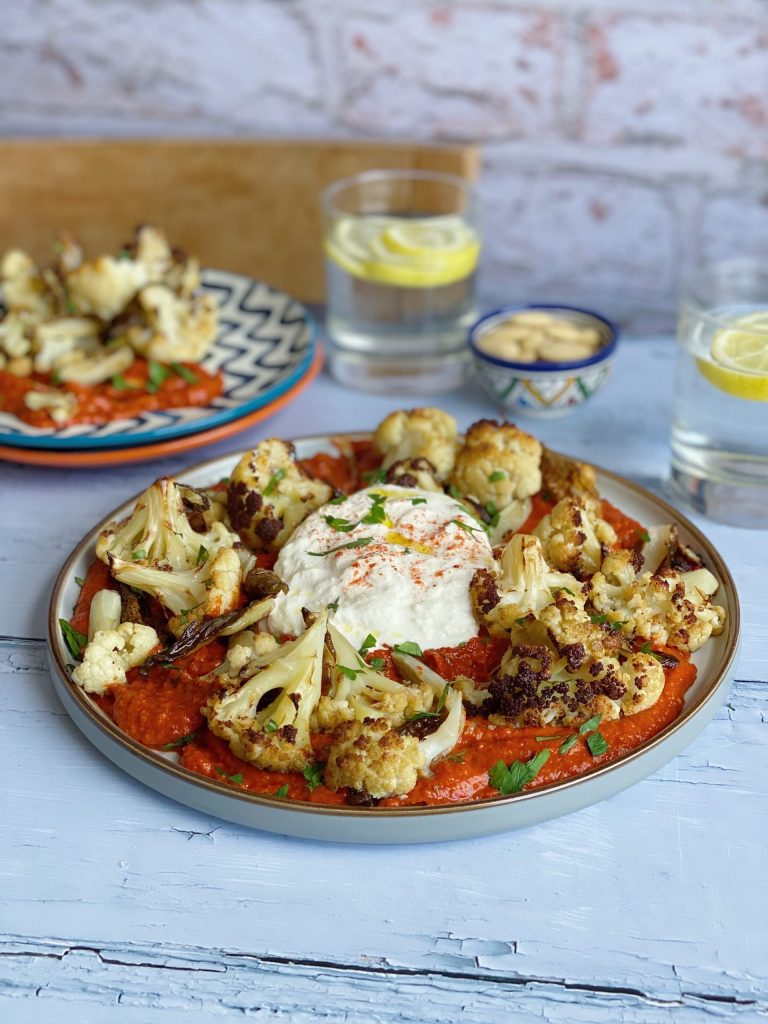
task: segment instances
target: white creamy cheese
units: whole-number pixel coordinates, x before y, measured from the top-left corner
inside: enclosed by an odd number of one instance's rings
[[[422,649],[457,645],[478,633],[469,595],[469,583],[476,569],[493,567],[492,547],[484,530],[460,503],[445,494],[384,485],[357,492],[339,504],[328,504],[310,515],[283,546],[274,570],[289,585],[289,592],[278,596],[267,626],[274,633],[299,634],[303,629],[302,607],[317,612],[330,607],[330,620],[358,648],[370,633],[378,644],[394,645],[408,640],[418,643]]]

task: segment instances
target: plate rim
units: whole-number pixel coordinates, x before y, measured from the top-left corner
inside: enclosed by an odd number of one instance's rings
[[[320,336],[318,321],[305,304],[281,289],[274,288],[264,280],[235,272],[212,268],[202,268],[201,275],[213,273],[264,287],[272,294],[285,297],[298,307],[298,317],[303,320],[309,332],[305,350],[298,364],[284,377],[262,394],[232,408],[217,410],[211,415],[183,423],[158,427],[139,434],[116,433],[105,437],[82,436],[70,438],[59,437],[56,433],[43,436],[7,433],[0,425],[0,444],[17,448],[55,451],[62,450],[87,450],[129,448],[158,443],[200,433],[237,420],[278,398],[302,378],[311,369]],[[215,408],[209,405],[197,408]]]
[[[527,804],[533,800],[568,793],[581,794],[585,787],[633,766],[648,755],[658,754],[660,746],[678,733],[686,732],[694,718],[703,718],[702,732],[720,705],[714,702],[730,677],[739,648],[741,629],[740,603],[733,575],[716,547],[698,527],[668,501],[622,475],[590,462],[596,472],[658,507],[693,536],[728,597],[729,613],[725,648],[704,693],[694,706],[686,707],[675,720],[648,741],[619,758],[580,775],[507,796],[433,806],[410,806],[366,809],[293,800],[242,791],[215,780],[193,773],[122,732],[69,677],[60,651],[58,613],[64,588],[72,576],[72,565],[93,546],[100,530],[136,501],[143,489],[111,511],[81,538],[63,564],[54,582],[49,603],[47,645],[54,686],[61,699],[60,686],[110,743],[116,743],[127,754],[137,756],[142,766],[168,774],[169,780],[195,786],[211,796],[271,812],[279,809],[289,820],[294,816],[310,815],[337,822],[363,822],[366,826],[406,819],[428,820],[459,817],[471,811],[488,811],[503,814],[504,809]],[[338,431],[291,438],[292,444],[332,444],[335,438],[360,441],[372,437],[372,431]],[[247,449],[242,449],[196,462],[173,475],[174,480],[230,459],[233,464]],[[573,808],[590,806],[625,787],[619,786],[593,800],[577,801]],[[509,830],[518,826],[508,823],[466,835],[476,835]],[[373,840],[356,836],[354,842],[392,842],[382,835]],[[111,760],[115,760],[86,733],[87,739]],[[253,821],[248,827],[281,831]],[[141,778],[143,783],[174,799],[172,795]],[[309,834],[302,829],[285,829],[296,836]],[[676,756],[676,752],[657,761],[660,766]],[[83,730],[63,700],[68,715]],[[133,779],[138,776],[119,765]],[[228,818],[243,823],[242,816]],[[559,815],[543,815],[539,820]]]

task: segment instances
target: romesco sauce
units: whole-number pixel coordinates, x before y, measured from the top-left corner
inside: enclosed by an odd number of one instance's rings
[[[100,384],[87,386],[69,382],[57,385],[62,391],[73,394],[77,400],[77,411],[66,424],[88,423],[101,424],[124,418],[132,418],[144,412],[191,406],[206,406],[223,391],[223,376],[220,372],[210,373],[197,364],[177,364],[182,373],[170,369],[167,377],[155,388],[150,381],[148,361],[138,357],[124,374]],[[0,371],[0,409],[36,427],[47,428],[62,426],[53,421],[46,410],[31,410],[26,407],[23,396],[29,391],[51,386],[51,376],[47,374],[34,374],[29,377],[17,377],[5,371]]]

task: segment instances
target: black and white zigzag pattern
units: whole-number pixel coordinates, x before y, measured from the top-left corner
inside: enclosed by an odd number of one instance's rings
[[[309,370],[314,352],[315,327],[305,308],[286,294],[243,276],[222,271],[206,270],[202,276],[204,288],[217,296],[220,308],[218,338],[203,360],[202,367],[211,372],[222,370],[224,377],[224,392],[207,406],[144,413],[139,416],[102,425],[75,425],[60,429],[35,428],[8,414],[0,413],[0,442],[31,447],[98,448],[161,440],[203,430],[237,418],[272,401],[288,389]]]

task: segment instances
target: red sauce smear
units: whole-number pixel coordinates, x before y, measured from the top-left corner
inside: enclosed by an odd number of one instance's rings
[[[642,547],[645,527],[636,520],[630,517],[606,500],[602,500],[600,513],[603,519],[611,525],[617,534],[619,547],[630,549]]]
[[[586,773],[595,768],[620,758],[650,739],[676,719],[682,710],[685,693],[696,678],[696,667],[687,660],[681,660],[677,668],[665,670],[665,687],[657,703],[645,711],[601,724],[599,730],[609,744],[608,750],[596,758],[589,752],[585,737],[581,737],[568,753],[560,755],[558,751],[562,741],[574,733],[576,729],[543,727],[523,728],[491,725],[483,718],[468,719],[461,739],[452,754],[433,765],[431,776],[418,779],[414,789],[408,795],[382,800],[381,806],[434,805],[498,797],[498,791],[489,785],[488,772],[499,759],[508,764],[515,760],[527,761],[544,747],[550,748],[551,756],[533,781],[525,787],[525,791]],[[545,742],[536,742],[536,736],[553,737]],[[678,658],[687,656],[669,649]]]
[[[97,385],[85,386],[69,382],[57,386],[60,390],[74,394],[78,401],[77,412],[66,424],[88,423],[101,424],[122,418],[130,418],[144,412],[183,407],[207,405],[223,391],[223,376],[220,371],[212,374],[196,364],[180,364],[196,378],[195,382],[187,381],[173,369],[153,394],[148,391],[149,377],[149,363],[138,357],[122,376],[127,387],[117,388],[109,381]],[[44,428],[63,426],[54,422],[46,410],[29,410],[23,402],[26,392],[52,386],[50,374],[34,374],[28,377],[18,377],[6,371],[0,371],[0,408],[33,426]]]

